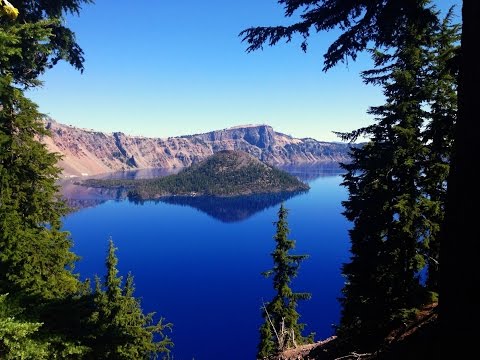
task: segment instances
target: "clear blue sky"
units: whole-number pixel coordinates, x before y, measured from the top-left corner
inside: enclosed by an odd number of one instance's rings
[[[249,54],[245,53],[246,45],[241,43],[238,33],[249,26],[286,24],[293,20],[284,19],[282,7],[274,0],[245,0],[241,1],[207,0],[168,1],[164,0],[106,1],[98,0],[97,4],[86,6],[79,17],[68,17],[67,25],[76,32],[78,41],[86,53],[85,72],[81,74],[65,64],[60,64],[45,75],[43,87],[29,92],[29,96],[40,105],[40,110],[62,123],[108,132],[121,131],[128,134],[163,137],[204,132],[244,124],[269,124],[279,131],[298,137],[311,137],[321,140],[337,140],[332,131],[348,131],[372,122],[366,113],[368,106],[382,103],[381,89],[363,85],[358,73],[371,67],[368,55],[361,55],[356,62],[338,66],[327,73],[322,72],[323,51],[335,37],[334,33],[312,36],[308,53],[301,52],[297,41]],[[459,4],[461,0],[437,0],[438,5],[445,8],[452,4]]]

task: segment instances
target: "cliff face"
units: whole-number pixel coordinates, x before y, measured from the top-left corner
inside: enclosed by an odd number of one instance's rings
[[[51,131],[52,137],[46,137],[42,139],[50,150],[62,154],[64,159],[59,162],[65,177],[74,176],[91,175],[113,171],[143,169],[148,168],[164,168],[168,169],[185,167],[198,162],[217,152],[224,150],[241,150],[271,165],[302,164],[324,162],[343,162],[349,160],[348,151],[350,145],[344,144],[322,142],[311,139],[299,139],[276,132],[271,127],[266,125],[237,127],[201,134],[177,137],[171,137],[166,139],[128,136],[119,132],[109,134],[82,129],[60,124],[52,120],[46,120],[46,126]]]

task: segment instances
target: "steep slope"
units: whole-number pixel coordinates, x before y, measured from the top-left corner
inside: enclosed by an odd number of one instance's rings
[[[383,342],[378,344],[377,350],[366,353],[353,350],[348,342],[334,336],[314,344],[301,345],[296,348],[287,350],[275,356],[270,357],[269,360],[336,360],[340,359],[349,360],[395,360],[438,359],[443,358],[447,355],[441,353],[442,348],[440,341],[449,341],[449,339],[441,339],[440,334],[440,325],[438,317],[438,303],[432,303],[419,310],[415,317],[406,321],[393,330]],[[458,359],[465,358],[460,356],[462,349],[461,345],[458,345],[458,352],[446,358]]]
[[[97,187],[118,188],[122,187],[129,189],[129,197],[140,200],[148,200],[175,195],[197,196],[201,195],[222,197],[284,192],[305,191],[309,189],[308,185],[303,183],[294,176],[265,164],[254,157],[242,151],[225,150],[217,153],[203,161],[184,169],[177,174],[159,178],[135,180],[109,180],[91,179],[84,181],[82,185]]]
[[[349,145],[345,144],[322,142],[307,138],[299,139],[276,132],[270,126],[264,125],[253,126],[248,125],[201,134],[177,137],[170,137],[166,139],[128,136],[119,132],[108,134],[91,130],[87,130],[60,124],[47,118],[46,127],[52,132],[52,137],[43,139],[50,150],[62,154],[64,159],[59,163],[64,171],[64,176],[72,176],[91,175],[113,171],[152,168],[182,168],[198,162],[217,152],[224,150],[241,150],[271,165],[303,164],[323,162],[344,162],[349,160],[348,151]]]

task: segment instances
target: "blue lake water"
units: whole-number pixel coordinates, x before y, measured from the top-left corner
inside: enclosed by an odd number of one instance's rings
[[[143,310],[156,312],[174,324],[173,330],[170,334],[175,344],[172,357],[176,360],[255,359],[259,327],[262,322],[260,306],[272,297],[272,282],[260,274],[272,266],[271,253],[275,245],[273,238],[278,209],[282,200],[290,211],[288,220],[292,239],[296,240],[296,254],[309,254],[310,258],[302,263],[299,275],[292,284],[293,290],[312,292],[312,299],[300,303],[298,310],[307,326],[305,333],[315,332],[318,340],[333,334],[332,325],[339,319],[339,305],[337,300],[344,282],[340,272],[341,264],[348,260],[348,223],[341,214],[341,201],[346,198],[346,190],[339,185],[341,181],[338,170],[325,167],[289,167],[288,171],[308,181],[311,187],[310,192],[296,195],[219,200],[200,198],[136,204],[122,198],[124,194],[110,194],[71,187],[67,195],[77,200],[80,206],[87,206],[67,216],[63,227],[71,233],[75,252],[82,257],[76,267],[82,278],[104,275],[104,263],[109,237],[113,238],[118,250],[120,273],[125,276],[130,271],[135,275],[136,296],[141,297]]]

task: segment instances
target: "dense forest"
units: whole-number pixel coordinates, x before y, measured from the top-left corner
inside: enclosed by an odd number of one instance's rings
[[[352,162],[345,165],[344,185],[349,191],[344,213],[351,222],[351,258],[341,269],[346,280],[340,300],[342,310],[334,352],[318,354],[318,358],[400,358],[390,352],[385,340],[396,328],[406,327],[428,308],[435,320],[431,329],[403,358],[438,358],[440,346],[461,353],[475,353],[469,323],[477,324],[476,289],[478,285],[474,246],[475,236],[460,236],[476,222],[477,192],[473,186],[476,159],[474,121],[475,87],[480,80],[475,54],[475,17],[479,12],[479,2],[463,0],[461,27],[453,21],[452,13],[441,14],[429,0],[304,0],[278,0],[288,18],[292,17],[298,21],[289,26],[255,27],[244,30],[241,35],[251,52],[300,35],[302,50],[308,51],[308,42],[313,33],[340,29],[339,36],[326,51],[324,62],[325,71],[363,51],[371,53],[375,68],[362,72],[365,84],[382,87],[385,103],[369,108],[376,121],[369,126],[339,135],[350,142],[364,136],[368,140],[362,148],[352,148]],[[104,278],[81,282],[73,269],[78,257],[71,251],[72,240],[62,229],[62,217],[69,211],[58,194],[58,157],[48,152],[37,138],[48,134],[35,104],[25,96],[25,91],[41,85],[40,76],[62,60],[83,72],[83,52],[65,21],[65,14],[79,14],[82,7],[92,0],[0,1],[0,359],[147,359],[168,354],[173,344],[167,333],[172,325],[142,311],[140,302],[134,295],[133,275],[129,274],[124,281],[118,274],[114,243],[110,239]],[[265,322],[261,329],[259,358],[269,358],[282,350],[311,340],[302,333],[295,301],[308,298],[308,294],[293,292],[288,285],[305,256],[289,254],[294,245],[287,237],[286,210],[282,207],[279,213],[272,273],[277,297],[263,305]],[[195,173],[195,178],[186,170],[182,176],[190,192],[217,186]],[[274,336],[279,326],[285,331],[286,337]],[[175,187],[179,178],[162,181]],[[242,181],[250,179],[254,172],[246,172]],[[215,181],[225,181],[220,174]]]
[[[303,183],[295,177],[285,172],[265,164],[248,154],[240,151],[221,151],[201,162],[181,170],[178,174],[152,179],[121,180],[109,179],[111,180],[90,179],[80,183],[85,186],[111,188],[126,188],[129,192],[129,198],[137,200],[148,200],[175,195],[197,196],[201,195],[222,197],[282,192],[305,191],[309,189],[308,185]]]

